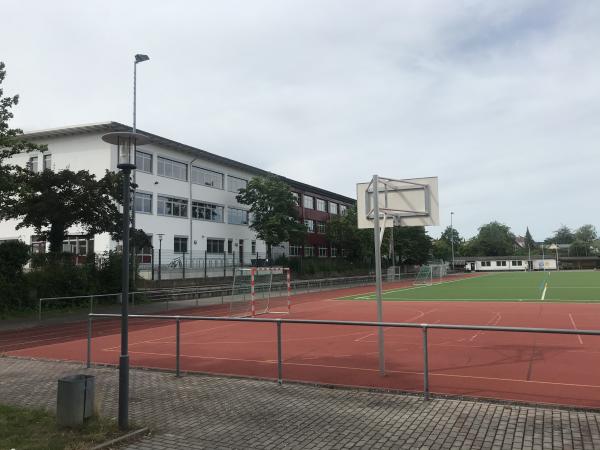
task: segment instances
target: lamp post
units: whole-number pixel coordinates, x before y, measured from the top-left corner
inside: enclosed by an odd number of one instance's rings
[[[128,407],[129,373],[128,338],[128,308],[129,286],[129,242],[130,220],[130,181],[131,171],[135,169],[134,158],[137,145],[144,145],[149,141],[144,135],[130,132],[115,132],[102,135],[102,140],[117,147],[117,154],[118,160],[117,167],[123,172],[123,203],[122,226],[123,239],[122,260],[122,280],[121,315],[121,353],[119,361],[119,394],[118,421],[120,429],[124,430],[128,429]]]
[[[454,212],[451,212],[451,243],[452,263],[452,270],[454,270],[455,266],[454,247],[454,239],[453,218]]]
[[[164,234],[160,233],[158,234],[159,242],[159,260],[158,265],[159,263],[158,272],[158,277],[159,283],[161,280],[161,276],[162,258],[161,260],[162,252],[162,241]]]
[[[149,60],[149,56],[142,54],[136,54],[134,58],[134,72],[133,95],[133,133],[136,133],[136,100],[137,94],[136,90],[137,80],[137,64]],[[136,269],[135,246],[133,249],[133,262],[132,267],[133,273],[132,280],[133,286],[135,289],[136,277]],[[133,187],[132,194],[135,201],[136,177],[135,166],[133,168]],[[132,213],[131,225],[135,230],[136,222],[136,217],[135,208],[133,208]],[[134,151],[133,160],[135,163],[135,153]]]

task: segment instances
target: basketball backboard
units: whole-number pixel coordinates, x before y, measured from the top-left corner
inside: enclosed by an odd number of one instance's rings
[[[376,198],[378,199],[380,220],[385,219],[385,223],[381,223],[382,228],[395,225],[408,226],[424,226],[439,225],[438,177],[434,177],[407,179],[394,179],[378,177],[378,187],[374,186],[373,182],[357,183],[357,216],[358,228],[374,228],[374,209]]]

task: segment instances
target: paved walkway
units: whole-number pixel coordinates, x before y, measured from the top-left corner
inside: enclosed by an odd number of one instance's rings
[[[132,450],[171,449],[344,449],[348,448],[465,449],[600,449],[600,413],[563,410],[539,407],[512,406],[490,403],[437,398],[427,402],[415,396],[316,387],[291,384],[279,386],[273,382],[197,375],[186,375],[178,379],[171,373],[132,369],[130,385],[131,389],[130,414],[132,422],[153,427],[156,433],[127,447]],[[57,379],[65,374],[88,373],[96,375],[97,403],[103,416],[116,417],[118,377],[115,368],[95,368],[87,371],[82,365],[73,363],[38,361],[0,357],[0,401],[9,404],[55,409]]]

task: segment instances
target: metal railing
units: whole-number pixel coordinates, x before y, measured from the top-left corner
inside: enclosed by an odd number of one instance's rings
[[[517,327],[507,327],[483,325],[462,325],[388,322],[351,321],[296,319],[253,318],[233,317],[182,316],[150,315],[127,315],[131,319],[154,319],[176,321],[176,329],[175,370],[177,378],[181,375],[180,364],[180,321],[213,321],[263,323],[276,323],[277,349],[277,383],[283,384],[282,324],[293,325],[316,325],[353,326],[387,328],[409,328],[422,330],[423,344],[423,389],[424,401],[430,398],[429,377],[428,331],[433,329],[454,330],[505,332],[571,335],[583,335],[600,336],[600,330],[587,330]],[[93,314],[88,314],[86,366],[90,369],[92,362],[92,321],[96,318],[104,318],[121,319],[121,314]]]
[[[223,284],[221,285],[207,285],[180,287],[150,290],[141,290],[129,293],[130,304],[132,307],[143,302],[151,303],[164,302],[167,311],[170,307],[170,303],[186,300],[194,301],[194,305],[182,305],[183,307],[192,306],[199,306],[199,300],[209,298],[220,298],[222,304],[231,296],[249,294],[249,287],[238,287],[234,289],[232,284]],[[375,283],[375,275],[298,280],[291,280],[291,290],[293,295],[316,292],[321,292],[335,289],[368,286]],[[73,296],[47,297],[38,299],[38,320],[41,321],[43,317],[43,305],[60,302],[89,303],[89,313],[94,313],[95,301],[99,299],[112,297],[116,298],[114,304],[120,303],[121,293],[111,293],[109,294],[100,294]],[[272,282],[271,288],[275,292],[283,292],[288,289],[285,281]],[[415,274],[402,274],[401,278],[393,277],[384,277],[384,281],[388,282],[411,279]]]

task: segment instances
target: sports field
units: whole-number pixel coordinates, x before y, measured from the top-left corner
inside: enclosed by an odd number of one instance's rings
[[[431,393],[600,408],[600,336],[580,334],[557,335],[481,330],[430,328],[428,332],[429,366],[429,384]],[[600,272],[553,272],[547,273],[472,274],[449,277],[432,286],[414,287],[411,280],[385,284],[384,321],[406,323],[600,330],[600,276]],[[294,323],[282,323],[281,342],[284,381],[423,392],[423,329],[385,327],[385,377],[379,373],[378,328],[368,326]],[[185,316],[225,316],[230,312],[227,304],[198,305],[184,309],[164,311],[164,315],[180,315],[180,328],[174,318],[130,318],[129,351],[132,366],[174,371],[178,352],[182,371],[277,379],[277,328],[274,323],[185,320]],[[37,327],[18,332],[0,332],[0,355],[58,360],[86,361],[87,321],[76,323]],[[372,285],[293,295],[291,314],[259,316],[297,320],[377,321]],[[120,351],[120,319],[112,317],[94,319],[91,346],[91,359],[94,364],[118,364]],[[176,336],[179,327],[179,353]]]
[[[389,301],[487,301],[564,302],[595,302],[600,301],[600,272],[590,271],[564,271],[560,272],[519,272],[484,274],[475,277],[452,280],[450,277],[438,282],[434,280],[432,285],[423,285],[386,290],[383,294],[383,299]],[[346,297],[350,299],[371,300],[375,298],[374,294]]]

